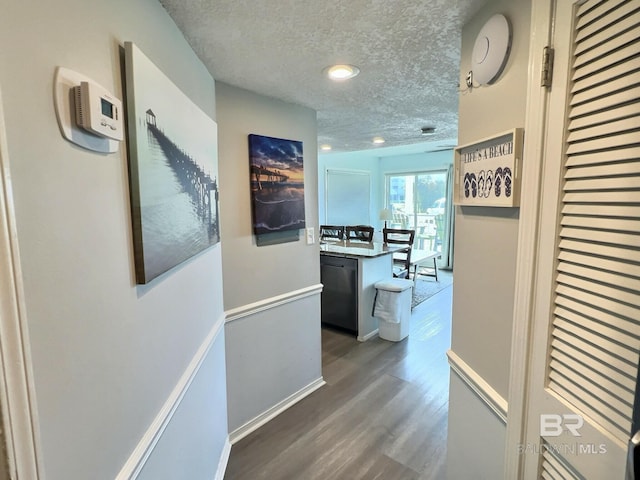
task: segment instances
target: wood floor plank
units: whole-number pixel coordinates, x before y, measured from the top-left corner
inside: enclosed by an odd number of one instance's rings
[[[233,446],[224,479],[229,480],[348,480],[440,480],[445,478],[449,369],[445,354],[450,345],[452,287],[447,287],[415,308],[412,314],[410,336],[401,342],[390,342],[377,338],[358,343],[353,336],[341,332],[322,329],[323,376],[327,384]]]

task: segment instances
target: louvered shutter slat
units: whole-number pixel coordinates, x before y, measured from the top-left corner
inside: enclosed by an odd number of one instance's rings
[[[638,12],[637,7],[632,4],[628,4],[616,11],[618,17],[610,20],[607,24],[611,25],[611,20],[615,21],[615,29],[619,32],[623,32],[631,29],[640,23],[640,12]],[[607,42],[610,37],[610,29],[604,28],[596,32],[592,35],[580,42],[574,53],[575,55],[579,56],[586,51],[595,49],[599,45]],[[594,22],[593,26],[597,28],[602,26]]]
[[[558,272],[566,273],[572,275],[588,279],[591,278],[595,278],[600,282],[619,288],[623,288],[636,291],[640,290],[640,281],[623,275],[619,275],[615,273],[598,271],[588,266],[571,264],[566,262],[559,263],[557,268]]]
[[[578,215],[598,217],[604,217],[608,216],[618,218],[636,218],[638,211],[637,207],[633,206],[617,205],[594,205],[572,204],[565,204],[562,210],[563,215]]]
[[[636,291],[620,291],[617,285],[614,286],[606,285],[597,281],[592,278],[580,278],[559,272],[557,279],[557,284],[562,284],[571,285],[572,287],[581,289],[585,291],[611,297],[615,297],[621,302],[632,305],[640,305],[640,294]]]
[[[634,348],[638,341],[637,336],[633,335],[628,335],[618,330],[614,326],[625,326],[623,322],[616,322],[616,318],[603,313],[593,308],[563,297],[558,297],[558,305],[564,307],[555,309],[559,318],[553,323],[564,330],[578,334],[578,330],[583,332],[584,338],[598,345],[607,345],[615,355],[625,358],[634,353]]]
[[[591,165],[583,167],[576,167],[568,169],[565,175],[566,180],[594,177],[600,177],[622,175],[640,175],[640,162],[635,162],[631,163],[623,163],[596,165]],[[640,183],[640,177],[635,180]]]
[[[620,437],[628,434],[627,429],[622,425],[630,424],[630,417],[621,416],[618,412],[610,408],[591,395],[578,387],[569,379],[553,371],[550,374],[550,387],[587,416],[596,421],[612,433]]]
[[[610,102],[619,94],[623,94],[639,82],[639,75],[637,71],[629,70],[629,66],[624,63],[625,71],[620,75],[616,75],[607,69],[601,71],[596,73],[590,73],[583,78],[583,82],[586,83],[594,79],[596,80],[604,75],[609,74],[608,80],[604,83],[597,84],[595,82],[589,85],[589,88],[573,94],[570,101],[570,105],[575,109],[572,113],[572,118],[591,112],[595,112],[601,108],[602,100],[607,100],[607,105],[615,105],[619,102]],[[589,105],[596,105],[598,108],[588,108]]]
[[[640,233],[640,220],[634,220],[613,218],[607,220],[603,219],[599,219],[599,229],[604,230],[613,230]],[[594,219],[587,216],[565,216],[562,221],[562,226],[568,226],[588,228],[592,228]]]
[[[629,406],[633,404],[634,396],[634,391],[630,390],[606,377],[602,376],[598,371],[590,368],[584,364],[569,356],[558,352],[554,352],[551,367],[555,369],[557,365],[560,370],[569,368],[572,371],[576,372],[580,375],[588,380],[595,385],[598,385]],[[556,364],[552,364],[555,360]]]
[[[627,395],[633,398],[635,389],[635,379],[619,370],[603,368],[602,359],[591,356],[584,351],[577,348],[572,345],[563,343],[559,338],[553,338],[552,343],[553,349],[551,353],[552,358],[558,359],[558,361],[570,364],[574,362],[584,366],[594,373],[594,379],[601,382],[609,381],[620,386],[623,392],[627,392]]]
[[[611,245],[628,246],[632,242],[637,241],[637,236],[630,234],[623,234],[608,232],[602,232],[595,230],[589,230],[566,227],[561,229],[560,236],[563,238],[568,238],[576,240],[583,240],[591,242],[598,242]]]
[[[610,0],[606,2],[602,2],[602,0],[590,0],[580,5],[577,14],[578,20],[576,24],[576,42],[578,43],[602,29],[604,24],[608,23],[606,20],[600,23],[596,23],[598,19],[603,17],[608,13],[616,9],[627,0]],[[617,17],[614,13],[613,20]]]
[[[590,394],[599,399],[602,404],[606,404],[608,408],[612,408],[618,412],[628,411],[633,405],[633,398],[629,401],[623,400],[613,393],[621,393],[621,389],[609,390],[603,388],[602,385],[589,379],[584,376],[583,372],[578,371],[571,368],[566,364],[558,361],[552,360],[550,366],[554,371],[572,380],[576,385],[583,390],[590,392]]]
[[[571,179],[565,183],[565,191],[579,191],[590,190],[594,191],[601,190],[608,190],[613,188],[612,183],[610,178],[603,178]],[[619,177],[615,179],[615,190],[636,189],[640,186],[640,178],[631,176],[629,177]]]
[[[570,132],[591,127],[596,127],[600,125],[604,125],[621,119],[625,119],[637,116],[639,112],[637,106],[631,105],[626,105],[622,104],[617,106],[614,108],[598,112],[594,112],[588,115],[571,119],[568,125],[568,129]],[[625,80],[635,79],[637,75],[637,72],[631,72],[626,71],[626,75]],[[598,135],[597,130],[594,134]],[[640,65],[640,58],[638,62]]]
[[[619,52],[629,45],[634,46],[638,40],[640,28],[634,28],[619,35],[612,37],[608,37],[608,41],[592,48],[583,50],[581,54],[576,57],[576,62],[574,66],[579,69],[590,62],[617,54]],[[619,28],[617,24],[615,28]]]
[[[616,65],[630,60],[637,56],[638,44],[631,44],[615,52],[615,54],[599,58],[589,63],[583,64],[580,68],[576,68],[573,74],[572,80],[577,81],[595,74],[608,70]],[[570,117],[575,116],[577,112],[570,112]]]
[[[554,449],[548,444],[544,443],[542,464],[541,465],[542,470],[541,475],[545,480],[575,480],[580,478],[576,476],[561,463],[554,455]]]
[[[614,65],[609,68],[583,77],[575,81],[572,86],[571,91],[572,95],[578,93],[598,87],[614,79],[618,79],[622,77],[633,79],[640,67],[640,58],[631,58],[627,61],[617,65]],[[633,80],[629,80],[629,84],[633,84]]]
[[[613,150],[603,151],[584,153],[580,155],[575,155],[567,158],[565,166],[569,168],[577,166],[585,166],[608,163],[621,162],[627,162],[636,161],[640,156],[640,146],[630,146],[626,148],[617,148]]]
[[[591,138],[595,136],[609,136],[629,132],[629,131],[640,130],[640,116],[634,116],[636,117],[626,118],[610,121],[606,123],[598,124],[577,130],[571,131],[567,139],[567,141],[571,143]]]
[[[629,305],[598,295],[592,293],[579,290],[570,285],[564,285],[560,284],[556,290],[558,294],[569,298],[578,299],[582,302],[614,313],[625,318],[612,323],[618,328],[628,329],[628,335],[634,337],[636,342],[640,339],[640,314],[640,310],[637,305]],[[635,324],[630,325],[626,322],[631,322]]]
[[[631,146],[638,143],[639,133],[637,132],[630,132],[613,136],[597,137],[593,137],[587,141],[570,143],[567,149],[567,154],[574,155],[593,151],[611,149],[626,145]],[[637,88],[636,94],[640,95],[640,88]]]
[[[570,352],[571,347],[581,352],[589,360],[587,364],[595,368],[600,367],[605,375],[609,376],[609,370],[620,373],[620,374],[633,380],[635,387],[635,368],[612,352],[602,348],[597,347],[572,333],[557,328],[554,332],[554,338],[559,340],[558,344],[554,344],[554,348],[558,348],[563,352]],[[575,359],[578,356],[573,355]]]
[[[638,203],[640,200],[640,192],[636,191],[603,191],[601,192],[588,192],[584,193],[580,192],[576,193],[568,193],[563,197],[563,201],[569,203]]]

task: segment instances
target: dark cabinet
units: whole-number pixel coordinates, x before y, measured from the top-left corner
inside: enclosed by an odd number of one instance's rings
[[[321,282],[323,286],[321,297],[321,320],[325,324],[347,330],[354,334],[358,334],[358,304],[357,281],[358,260],[353,258],[337,257],[326,255],[320,255],[321,271]]]

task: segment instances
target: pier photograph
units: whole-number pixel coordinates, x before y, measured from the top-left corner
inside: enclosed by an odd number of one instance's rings
[[[220,241],[219,226],[218,166],[217,153],[217,124],[196,105],[150,60],[134,45],[128,42],[125,45],[125,57],[129,143],[129,162],[134,248],[137,283],[144,284]]]
[[[253,210],[253,228],[256,235],[300,229],[305,228],[303,149],[302,142],[251,134],[249,139],[250,173]]]

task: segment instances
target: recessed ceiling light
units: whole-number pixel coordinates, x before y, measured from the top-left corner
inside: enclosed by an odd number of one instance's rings
[[[320,148],[324,151],[328,151],[332,150],[332,149],[331,145],[326,144],[322,144]]]
[[[353,65],[343,64],[339,64],[324,68],[324,72],[330,79],[335,80],[346,80],[354,77],[359,74],[360,71],[359,68]]]
[[[384,144],[385,142],[384,138],[380,137],[374,137],[373,139],[373,143],[376,144]]]

